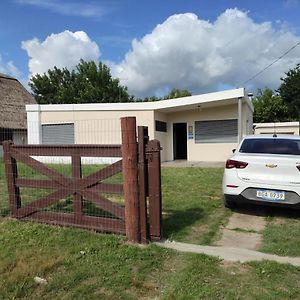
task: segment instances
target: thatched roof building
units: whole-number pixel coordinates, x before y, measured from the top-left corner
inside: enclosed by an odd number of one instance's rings
[[[26,115],[25,104],[36,104],[36,101],[17,79],[4,74],[0,73],[0,128],[19,129],[26,129]]]

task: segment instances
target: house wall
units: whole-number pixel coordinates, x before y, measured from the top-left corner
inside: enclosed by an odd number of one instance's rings
[[[50,108],[49,111],[45,110],[30,110],[27,112],[29,133],[28,138],[28,142],[34,144],[42,144],[42,132],[41,127],[45,124],[57,124],[74,123],[75,143],[78,144],[121,144],[121,130],[120,117],[136,116],[137,126],[147,126],[148,128],[150,138],[154,139],[154,114],[153,110],[143,110],[135,111],[123,110],[118,111],[76,110],[56,111]],[[113,163],[120,158],[102,158],[84,157],[81,162],[85,164],[104,163]],[[70,157],[53,157],[41,156],[35,158],[45,163],[70,163]]]
[[[253,115],[252,111],[246,102],[244,102],[242,108],[242,135],[243,137],[249,135],[253,134]]]
[[[154,137],[153,111],[63,111],[59,112],[51,111],[43,111],[41,114],[41,124],[62,123],[74,123],[75,133],[75,143],[80,144],[88,144],[92,143],[101,144],[117,144],[121,143],[121,132],[120,117],[136,116],[137,126],[148,126],[149,135],[152,140]]]
[[[256,134],[274,134],[275,131],[278,134],[286,134],[299,135],[299,122],[277,122],[275,123],[254,123],[255,127],[254,132]]]
[[[166,156],[167,160],[173,160],[173,131],[172,133],[173,123],[187,122],[187,126],[193,126],[193,131],[195,130],[195,121],[221,120],[232,119],[236,119],[238,116],[237,104],[232,105],[221,106],[210,108],[205,108],[197,110],[186,111],[182,112],[170,113],[167,116],[169,132],[168,133],[169,137],[166,142],[167,144],[167,152]],[[187,139],[187,159],[190,161],[223,161],[232,153],[232,149],[236,148],[237,143],[219,143],[203,144],[195,143],[195,132],[194,132],[193,135],[193,139]]]
[[[167,132],[163,132],[155,131],[155,127],[154,130],[154,138],[160,141],[160,144],[162,148],[161,155],[161,160],[164,161],[171,160],[169,154],[170,150],[170,146],[169,146],[172,140],[172,134],[171,136],[172,129],[171,125],[169,121],[168,114],[162,113],[163,112],[154,111],[154,127],[155,125],[155,120],[162,121],[167,123]]]
[[[137,120],[137,125],[148,126],[150,140],[154,138],[159,140],[163,149],[161,153],[161,161],[173,160],[173,124],[182,122],[187,123],[187,127],[192,126],[194,131],[195,121],[236,119],[238,116],[238,108],[237,104],[231,104],[222,106],[177,112],[173,113],[168,112],[164,113],[159,111],[67,111],[42,111],[40,116],[41,124],[58,123],[74,123],[75,131],[75,142],[84,144],[91,143],[95,143],[108,144],[121,142],[120,125],[120,118],[127,116],[136,116]],[[223,161],[232,153],[232,149],[236,148],[237,144],[231,143],[195,144],[195,134],[193,131],[193,139],[187,139],[188,160],[193,161]],[[246,104],[243,104],[243,135],[249,134],[249,128],[252,128],[252,115],[251,111]],[[161,132],[155,131],[155,120],[163,121],[167,123],[167,132]]]
[[[161,143],[162,148],[161,157],[162,161],[173,160],[173,123],[187,123],[187,128],[192,125],[193,135],[192,139],[187,138],[187,159],[191,161],[224,161],[232,153],[232,149],[236,148],[237,143],[195,143],[195,121],[200,121],[238,119],[238,103],[231,101],[226,104],[215,106],[197,108],[175,112],[171,112],[171,109],[156,110],[152,109],[142,110],[120,110],[116,111],[112,110],[94,110],[89,108],[85,110],[74,109],[60,110],[50,106],[47,111],[43,106],[41,110],[28,110],[29,143],[41,143],[41,134],[40,125],[45,124],[74,123],[75,133],[75,143],[93,143],[108,144],[121,143],[120,120],[121,117],[132,116],[136,117],[138,126],[148,126],[149,134],[150,139],[158,139]],[[243,101],[242,106],[242,137],[252,133],[252,114],[251,105]],[[155,130],[155,120],[162,121],[167,123],[167,132],[160,132]]]

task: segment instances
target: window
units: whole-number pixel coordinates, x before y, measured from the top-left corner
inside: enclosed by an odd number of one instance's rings
[[[156,120],[155,123],[155,130],[158,131],[163,132],[167,132],[167,123],[165,122]]]
[[[293,139],[289,140],[290,139],[270,138],[264,138],[258,139],[252,138],[250,139],[245,139],[240,148],[239,152],[244,153],[258,153],[277,154],[300,155],[300,140]]]
[[[74,125],[73,123],[69,123],[67,124],[48,124],[42,125],[42,144],[73,144],[75,143],[74,132]]]
[[[237,142],[238,138],[238,124],[237,119],[233,119],[229,120],[225,120],[205,121],[195,121],[195,143],[233,143]]]

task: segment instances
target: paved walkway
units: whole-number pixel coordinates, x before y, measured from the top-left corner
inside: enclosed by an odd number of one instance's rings
[[[229,247],[207,246],[197,245],[177,242],[165,240],[167,241],[156,242],[157,245],[167,248],[172,249],[183,252],[198,253],[205,254],[223,259],[227,261],[238,262],[245,263],[243,262],[258,261],[267,260],[274,261],[279,263],[290,264],[299,267],[300,265],[300,257],[286,257],[270,254],[268,254],[252,250],[234,247]]]
[[[214,244],[218,246],[231,247],[235,247],[247,249],[252,250],[257,250],[261,247],[262,241],[262,232],[265,228],[266,224],[265,216],[258,212],[252,211],[247,211],[247,213],[245,214],[241,212],[234,212],[231,216],[227,225],[223,228],[220,229],[221,237],[218,241]]]
[[[215,242],[216,246],[209,246],[190,244],[166,240],[155,244],[168,248],[183,252],[201,253],[217,257],[228,261],[245,263],[243,262],[268,260],[280,263],[285,263],[300,267],[300,257],[287,257],[264,253],[255,250],[260,248],[262,239],[261,235],[266,225],[266,222],[264,214],[261,210],[249,210],[248,208],[246,215],[241,211],[235,211],[231,216],[227,225],[221,229],[220,239]]]

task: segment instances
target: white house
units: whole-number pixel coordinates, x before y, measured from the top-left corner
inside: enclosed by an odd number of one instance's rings
[[[135,116],[137,120],[137,125],[148,126],[150,138],[160,140],[162,148],[162,161],[167,161],[179,159],[193,161],[224,161],[244,135],[252,134],[253,122],[253,106],[244,88],[235,89],[180,98],[153,102],[115,103],[79,104],[26,105],[28,126],[28,143],[37,144],[62,144],[66,143],[87,144],[99,143],[103,144],[120,143],[120,117]]]

